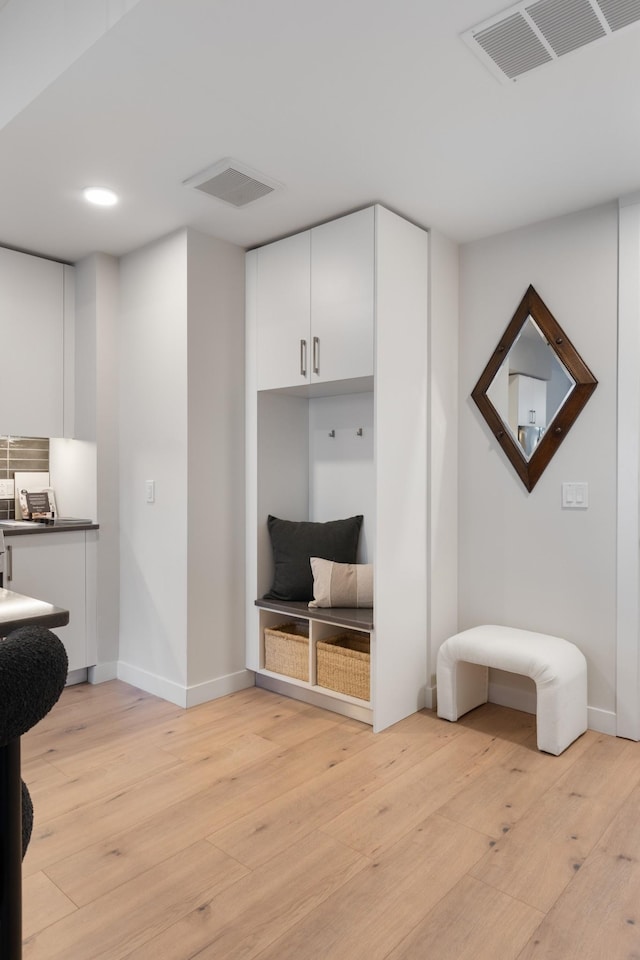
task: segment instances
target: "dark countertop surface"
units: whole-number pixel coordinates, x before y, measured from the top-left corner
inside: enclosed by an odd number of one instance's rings
[[[15,629],[19,627],[31,625],[39,625],[49,628],[63,626],[69,623],[69,612],[63,608],[59,608],[49,603],[2,588],[0,588],[0,637],[5,637]]]
[[[46,524],[35,521],[19,520],[0,520],[0,530],[6,536],[41,534],[79,530],[90,530],[99,529],[99,524],[89,520],[66,520],[62,518],[56,520],[51,524]]]

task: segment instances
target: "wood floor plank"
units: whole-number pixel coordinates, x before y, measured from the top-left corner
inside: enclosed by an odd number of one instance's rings
[[[386,960],[422,960],[429,957],[447,960],[516,960],[523,946],[539,926],[545,915],[525,904],[466,875],[388,956]]]
[[[120,960],[170,927],[178,920],[246,874],[245,868],[206,842],[200,842],[165,861],[136,880],[123,884],[101,898],[99,910],[90,904],[25,939],[22,960]]]
[[[608,829],[565,892],[556,902],[535,934],[518,956],[518,960],[601,960],[607,958],[630,960],[640,957],[640,805],[640,787],[636,786]]]
[[[87,803],[97,801],[147,778],[151,775],[177,768],[178,760],[170,754],[157,750],[151,752],[140,747],[134,753],[111,750],[108,761],[98,767],[93,766],[88,772],[58,781],[53,789],[51,782],[33,781],[29,776],[29,770],[24,770],[23,777],[30,790],[38,823],[50,821],[79,809]]]
[[[572,880],[608,825],[611,819],[640,778],[639,752],[635,744],[598,735],[582,755],[543,797],[492,849],[472,870],[472,875],[544,912],[551,908],[558,897]]]
[[[137,960],[184,960],[188,957],[221,960],[248,960],[314,910],[336,891],[340,890],[369,864],[367,859],[329,838],[317,835],[305,839],[297,848],[294,857],[288,851],[260,870],[254,871],[217,896],[203,898],[193,911],[128,956]]]
[[[536,720],[535,715],[516,710],[491,703],[486,703],[462,716],[455,725],[494,737],[509,741],[515,744],[527,741],[536,733]],[[440,721],[446,723],[449,721]]]
[[[180,708],[145,694],[141,694],[135,700],[118,709],[87,714],[84,701],[75,703],[72,717],[70,711],[58,711],[56,704],[49,715],[51,722],[35,726],[23,739],[22,752],[26,760],[39,755],[51,760],[62,750],[87,748],[93,750],[122,733],[130,735],[137,728],[145,728],[149,722],[162,718],[173,717]],[[82,711],[82,719],[77,718]]]
[[[76,911],[77,907],[43,872],[39,872],[24,879],[22,891],[23,921],[23,937],[29,937],[49,926],[62,918]]]
[[[82,849],[48,865],[47,873],[76,904],[85,904],[100,897],[125,881],[133,878],[204,837],[212,821],[212,809],[216,808],[207,789],[192,795],[187,795],[183,800],[124,830],[117,830],[98,842],[87,843]],[[230,745],[226,744],[217,763],[217,775],[238,773],[242,767],[273,752],[274,746],[259,738],[243,736],[236,744],[237,750],[232,754]],[[158,844],[158,836],[163,838],[162,844]]]
[[[255,868],[298,841],[312,830],[323,827],[330,820],[372,794],[375,790],[411,769],[420,761],[442,749],[454,738],[462,734],[462,729],[438,723],[432,715],[416,714],[406,722],[376,736],[366,733],[369,745],[343,763],[329,768],[284,794],[264,803],[209,836],[209,840],[249,867]]]
[[[535,732],[521,744],[515,744],[505,758],[497,764],[486,769],[482,774],[441,807],[439,812],[443,815],[481,831],[497,839],[512,828],[568,770],[596,740],[598,735],[592,730],[583,735],[557,758],[537,750]]]
[[[252,764],[245,753],[228,755],[229,744],[206,763],[184,764],[175,782],[153,777],[115,797],[111,803],[113,810],[104,811],[105,803],[88,804],[79,814],[83,823],[73,831],[80,839],[82,826],[85,831],[85,842],[70,851],[63,842],[68,832],[69,822],[65,817],[44,825],[43,836],[38,836],[27,854],[26,869],[34,870],[45,862],[48,874],[75,902],[86,903],[109,890],[124,877],[131,878],[167,855],[166,850],[175,851],[205,836],[272,798],[286,792],[290,786],[310,781],[320,772],[339,764],[360,748],[362,728],[356,730],[339,725],[318,736],[312,754],[301,744],[287,751],[265,740],[262,756]],[[97,810],[103,810],[97,829],[94,823]],[[158,847],[157,836],[167,837],[164,847]]]
[[[255,687],[185,711],[113,680],[110,684],[69,688],[48,716],[23,738],[23,771],[36,801],[36,827],[24,864],[26,960],[240,960],[408,960],[414,956],[440,960],[599,960],[640,958],[640,830],[640,745],[589,732],[557,758],[538,753],[535,743],[535,717],[487,703],[453,724],[438,719],[432,711],[421,711],[376,735],[365,725]]]
[[[386,845],[390,845],[440,807],[487,767],[497,762],[509,753],[512,747],[511,742],[482,734],[470,729],[459,728],[463,731],[455,740],[455,750],[441,750],[414,765],[405,773],[379,788],[325,824],[323,831],[373,858]]]
[[[434,815],[415,828],[371,863],[317,909],[259,955],[260,960],[383,960],[393,948],[460,880],[487,848],[487,837]]]

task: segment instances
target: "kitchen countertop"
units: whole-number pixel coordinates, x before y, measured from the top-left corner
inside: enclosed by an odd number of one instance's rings
[[[63,518],[51,524],[46,524],[33,521],[0,520],[0,530],[6,536],[42,534],[83,530],[94,530],[99,529],[99,524],[88,520],[74,521],[67,521]]]
[[[19,627],[30,625],[40,625],[48,628],[66,625],[69,621],[69,611],[43,601],[22,595],[0,587],[0,636],[3,637]]]

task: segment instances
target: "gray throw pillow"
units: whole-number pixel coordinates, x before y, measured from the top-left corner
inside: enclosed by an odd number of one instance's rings
[[[363,520],[363,515],[322,523],[303,521],[287,521],[269,515],[267,523],[272,545],[274,564],[274,578],[272,586],[264,599],[308,601],[313,599],[313,578],[310,561],[311,556],[346,563],[356,563],[359,536]]]

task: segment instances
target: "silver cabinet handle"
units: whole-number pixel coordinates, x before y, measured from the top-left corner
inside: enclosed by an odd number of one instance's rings
[[[6,576],[7,582],[11,582],[13,578],[12,548],[12,545],[6,545],[6,551],[5,549],[6,559]]]
[[[300,375],[306,378],[307,372],[307,343],[306,339],[300,339]]]
[[[313,370],[314,374],[319,374],[320,351],[319,342],[319,337],[315,336],[313,338]]]

